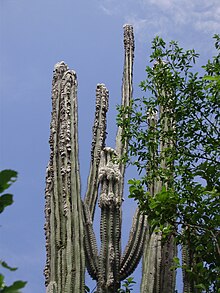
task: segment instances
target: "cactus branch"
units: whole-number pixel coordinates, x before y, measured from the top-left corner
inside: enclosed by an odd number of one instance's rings
[[[144,292],[151,293],[157,292],[157,293],[161,292],[159,286],[160,276],[161,254],[161,236],[160,234],[152,233],[145,245],[145,250],[143,258],[142,271],[142,275],[141,292],[146,293]],[[166,291],[169,292],[173,292],[171,291]]]
[[[112,158],[115,153],[113,149],[109,148],[105,148],[102,152],[102,156],[100,165],[99,178],[101,185],[101,192],[100,196],[99,205],[101,209],[101,227],[100,231],[101,235],[101,249],[99,259],[99,270],[98,291],[99,293],[103,292],[110,293],[117,292],[120,286],[119,275],[120,247],[121,225],[120,213],[121,203],[122,198],[119,193],[119,189],[118,188],[121,176],[118,166],[112,162]]]
[[[90,275],[93,279],[98,280],[98,275],[97,277],[98,271],[98,250],[95,235],[93,229],[91,217],[87,206],[84,203],[83,208],[84,212],[84,216],[85,244],[86,265],[88,271]]]
[[[124,25],[124,51],[125,49],[124,66],[122,84],[122,95],[121,106],[125,107],[130,105],[130,102],[132,98],[133,88],[133,71],[134,49],[134,42],[133,27],[130,25]],[[123,140],[122,141],[123,132],[123,128],[119,127],[118,128],[116,139],[116,145],[115,149],[120,159],[127,151],[127,142]],[[122,176],[124,176],[125,169],[125,165],[124,164],[120,164],[120,171]],[[122,182],[121,191],[123,190],[123,180]]]
[[[191,283],[189,279],[189,275],[187,273],[185,269],[182,270],[183,282],[183,293],[189,293],[193,292]],[[187,246],[185,245],[183,245],[182,248],[182,263],[184,267],[188,267],[188,269],[191,265],[189,255],[189,251]]]
[[[133,272],[136,268],[142,256],[145,241],[148,236],[147,221],[146,216],[140,213],[139,208],[137,208],[136,212],[133,218],[132,228],[131,229],[129,237],[129,240],[124,252],[121,262],[120,269],[120,280],[123,280],[133,273]]]
[[[164,243],[162,243],[160,233],[153,232],[150,236],[147,244],[146,245],[143,260],[143,267],[141,291],[150,293],[159,292],[163,293],[170,292],[174,292],[175,288],[175,279],[176,275],[175,271],[171,271],[170,269],[173,264],[173,259],[176,255],[176,245],[174,242],[174,237],[172,236]],[[168,147],[172,149],[172,138],[167,138],[166,134],[169,130],[173,130],[174,124],[171,106],[169,109],[169,102],[166,107],[160,105],[158,110],[162,130],[161,133],[165,133],[164,137],[160,137],[159,142],[156,141],[156,135],[154,139],[156,143],[153,148],[149,149],[150,155],[150,159],[147,168],[147,172],[152,172],[159,167],[158,163],[155,159],[158,155],[158,147],[160,153],[160,168],[163,170],[167,169],[171,171],[172,165],[167,165],[166,151]],[[170,177],[163,180],[158,176],[148,184],[148,189],[151,195],[153,196],[161,191],[162,186],[165,186],[168,190],[172,185],[172,175],[168,175]],[[149,109],[148,118],[148,123],[152,131],[156,134],[157,124],[158,123],[156,113]],[[166,96],[165,92],[158,87],[158,96],[162,96],[170,102],[170,98]]]
[[[88,179],[87,190],[85,198],[85,203],[88,205],[91,215],[93,221],[95,208],[97,200],[98,192],[98,172],[100,161],[101,156],[101,152],[105,145],[106,131],[106,114],[108,110],[108,103],[109,95],[107,90],[104,84],[98,84],[96,91],[96,107],[94,124],[93,129],[93,134],[91,154],[91,158],[90,171]]]
[[[192,269],[195,261],[194,256],[193,250],[190,244],[190,242],[188,239],[187,243],[182,244],[182,263],[183,269],[182,267],[183,285],[183,293],[198,293],[199,291],[198,287],[197,289],[196,286],[195,281],[190,274],[188,270]],[[190,227],[186,227],[184,232],[190,234]]]

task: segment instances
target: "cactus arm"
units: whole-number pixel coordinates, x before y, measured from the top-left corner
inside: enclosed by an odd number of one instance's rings
[[[104,84],[98,84],[96,91],[96,107],[94,124],[93,129],[93,134],[91,154],[91,159],[90,170],[88,179],[87,190],[85,198],[85,202],[89,208],[90,213],[93,221],[95,208],[97,200],[98,192],[98,173],[101,155],[101,152],[105,145],[106,131],[106,114],[108,110],[108,101],[109,95],[107,90]]]
[[[85,245],[86,265],[88,272],[93,279],[98,280],[98,250],[95,235],[93,229],[91,217],[87,206],[84,203],[83,208],[84,213],[84,217]]]
[[[176,271],[174,270],[170,270],[170,269],[174,264],[173,258],[177,255],[177,248],[174,240],[174,236],[172,234],[162,246],[162,252],[161,267],[160,272],[161,276],[160,283],[161,292],[167,292],[167,290],[170,290],[170,292],[175,292]]]
[[[162,243],[161,257],[160,280],[160,288],[161,292],[175,292],[176,270],[169,270],[174,264],[173,259],[177,254],[177,249],[174,237],[174,235],[170,235],[166,241]],[[173,162],[167,163],[168,159],[165,153],[167,148],[173,149],[173,141],[174,137],[170,138],[165,137],[161,139],[161,147],[160,145],[161,153],[167,158],[162,159],[161,166],[163,169],[168,169],[171,171],[167,179],[163,184],[167,189],[172,188],[173,184],[173,176],[172,172],[173,168]],[[169,93],[167,93],[167,97],[168,101],[167,106],[160,106],[160,115],[162,119],[163,124],[163,128],[164,133],[171,131],[174,133],[175,128],[175,124],[173,112],[173,109],[171,105],[171,100],[169,97]],[[166,95],[163,89],[160,94],[164,96]],[[162,187],[162,181],[160,184]]]
[[[120,249],[121,227],[120,211],[121,203],[121,197],[118,189],[119,181],[121,177],[120,172],[118,166],[112,163],[112,158],[115,153],[113,149],[109,148],[105,148],[102,152],[102,156],[100,165],[99,178],[101,185],[101,192],[100,196],[99,205],[101,209],[101,225],[100,229],[101,247],[99,259],[99,267],[98,290],[99,293],[103,292],[110,293],[117,292],[117,290],[120,286],[119,275],[119,263]]]
[[[132,98],[133,88],[132,84],[133,82],[133,71],[134,49],[134,42],[133,27],[130,25],[124,25],[124,48],[125,52],[124,63],[123,75],[122,84],[122,95],[121,106],[126,107],[126,106],[130,106],[130,102]],[[127,142],[122,140],[123,133],[123,129],[119,126],[118,129],[116,137],[116,145],[115,149],[120,159],[127,151],[127,146],[128,148]],[[120,171],[123,178],[125,170],[125,166],[124,164],[120,164]],[[121,182],[121,193],[123,189],[123,179]]]
[[[186,270],[183,267],[182,271],[183,281],[183,293],[191,293],[193,292],[190,280],[188,275],[187,274]],[[188,269],[191,265],[189,255],[189,251],[187,245],[182,245],[182,265],[187,267]]]
[[[159,282],[160,276],[159,272],[161,263],[161,235],[153,232],[149,236],[145,244],[142,263],[142,276],[141,289],[141,293],[152,293],[156,292],[159,293]],[[149,153],[150,157],[147,167],[147,172],[150,173],[157,168],[157,162],[155,159],[157,156],[157,148],[154,143],[149,149]],[[149,108],[148,113],[148,124],[152,131],[156,130],[157,124],[157,117],[156,112]],[[148,189],[152,197],[161,190],[161,182],[155,179],[148,183]]]
[[[182,263],[183,269],[182,267],[183,286],[183,293],[196,293],[200,292],[200,289],[196,288],[196,280],[191,277],[189,272],[186,270],[192,269],[194,264],[194,254],[192,248],[190,248],[190,242],[182,244]],[[187,230],[189,229],[188,227],[183,229],[186,230],[183,232],[187,233],[191,233]]]
[[[108,246],[107,239],[107,231],[108,227],[107,218],[107,210],[105,209],[101,209],[101,213],[100,230],[101,247],[99,257],[98,277],[98,293],[102,292],[102,288],[105,286],[106,280],[105,271],[106,273],[106,268],[105,261],[107,257],[107,248],[108,250],[107,244]],[[103,185],[102,188],[104,187]]]
[[[161,244],[161,256],[160,279],[160,288],[161,292],[168,292],[166,291],[174,292],[175,290],[176,270],[169,270],[174,264],[173,259],[177,254],[177,249],[173,234],[172,236],[171,234],[166,241]],[[166,134],[166,132],[174,129],[174,122],[173,115],[171,117],[170,114],[174,114],[171,107],[167,106],[168,107],[160,106],[160,116],[163,117],[162,120],[164,129],[163,130]],[[161,144],[160,148],[161,150],[161,154],[165,152],[167,148],[173,148],[173,143],[172,138],[169,139],[165,137],[161,139]],[[170,174],[166,181],[163,184],[167,189],[172,187],[173,181],[172,175]],[[166,169],[172,169],[172,162],[169,166],[166,159],[162,159],[161,168]],[[165,96],[164,91],[160,94]],[[162,186],[162,182],[159,184]],[[168,103],[169,105],[169,100]]]
[[[175,279],[176,275],[175,271],[171,271],[170,268],[173,264],[173,259],[176,255],[176,245],[174,241],[174,237],[172,236],[164,243],[161,242],[161,235],[154,232],[150,236],[149,240],[145,248],[143,260],[143,266],[142,277],[141,292],[149,292],[147,293],[159,292],[163,293],[175,291]],[[162,182],[160,178],[156,178],[148,184],[148,188],[151,195],[152,196],[161,191],[162,185],[168,188],[172,186],[172,178],[167,178],[166,182]],[[163,128],[164,133],[168,131],[169,127],[173,127],[174,122],[171,117],[165,114],[171,110],[160,106],[159,109],[159,114],[162,118]],[[148,172],[154,171],[157,167],[157,163],[155,159],[158,151],[157,148],[154,148],[149,150],[151,157],[151,159],[147,168]],[[167,148],[168,147],[172,147],[172,141],[165,138],[160,138],[160,153],[163,155]],[[154,113],[150,110],[148,117],[148,123],[151,128],[156,130],[157,122],[156,113]],[[166,159],[162,158],[160,165],[162,169],[170,168],[166,163]],[[165,95],[163,91],[159,91],[159,95]]]
[[[120,271],[120,280],[123,280],[133,273],[133,272],[136,268],[142,256],[144,244],[145,241],[148,236],[147,221],[146,217],[142,214],[140,212],[138,207],[133,218],[133,220],[132,227],[130,231],[129,240],[124,252],[121,262]]]
[[[80,195],[80,184],[78,154],[78,143],[77,82],[75,72],[68,70],[67,66],[63,61],[55,66],[53,82],[51,133],[50,140],[51,153],[50,160],[47,172],[46,187],[46,231],[47,261],[45,271],[46,283],[51,289],[56,283],[57,292],[74,293],[84,291],[84,272],[85,268],[84,263],[83,231],[82,210]]]
[[[161,235],[157,235],[156,233],[152,233],[148,240],[146,244],[143,260],[142,267],[142,275],[141,292],[146,293],[157,293],[161,292],[159,284],[160,276],[161,254]],[[166,291],[169,292],[171,291]]]

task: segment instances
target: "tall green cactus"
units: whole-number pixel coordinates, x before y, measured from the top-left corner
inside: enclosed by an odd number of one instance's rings
[[[157,175],[157,177],[148,184],[148,189],[151,195],[154,196],[161,191],[163,185],[167,189],[172,186],[172,160],[169,160],[167,150],[173,148],[173,142],[167,135],[168,132],[173,132],[175,128],[175,124],[171,100],[169,100],[169,93],[162,87],[157,85],[157,91],[158,99],[165,99],[167,102],[166,107],[159,104],[158,110],[156,113],[155,109],[149,109],[148,116],[148,124],[151,128],[153,133],[155,133],[154,137],[155,141],[150,147],[149,152],[150,157],[148,167],[147,165],[148,172],[153,172],[159,168],[161,169],[161,172],[165,174],[167,169],[169,170],[168,175],[164,176]],[[173,235],[166,242],[162,241],[161,233],[157,233],[153,232],[149,237],[145,245],[145,250],[143,256],[143,267],[142,276],[141,293],[168,293],[166,292],[174,293],[175,289],[176,271],[170,269],[174,264],[173,259],[176,255],[177,251]],[[159,137],[159,142],[156,134],[158,125],[158,119],[160,124],[161,129],[160,133],[163,133],[163,136]]]
[[[46,284],[48,293],[71,292],[84,292],[84,276],[85,268],[83,219],[82,216],[82,207],[80,195],[80,183],[78,153],[78,134],[77,99],[77,81],[75,72],[68,70],[67,65],[63,62],[56,64],[54,71],[52,90],[52,112],[50,142],[51,155],[47,170],[46,185],[46,208],[45,206],[46,222],[45,227],[46,239],[47,261],[45,271]]]
[[[96,106],[91,153],[91,160],[86,193],[83,202],[80,191],[80,180],[78,152],[77,81],[75,72],[69,70],[64,61],[55,65],[52,89],[52,112],[50,142],[51,155],[47,170],[45,197],[46,201],[45,210],[46,220],[45,227],[47,260],[45,270],[47,293],[81,293],[85,291],[84,285],[85,265],[92,278],[97,281],[97,293],[115,293],[120,287],[120,282],[130,275],[136,268],[142,256],[144,250],[142,293],[149,292],[172,292],[174,278],[166,265],[173,256],[174,246],[172,241],[164,246],[161,242],[160,235],[153,234],[149,235],[148,231],[147,218],[137,210],[134,216],[128,242],[123,254],[121,250],[121,241],[122,203],[124,183],[125,165],[121,163],[116,163],[115,158],[119,158],[127,152],[127,141],[122,139],[124,129],[119,127],[117,132],[115,149],[105,146],[106,130],[106,114],[108,110],[108,102],[109,94],[104,84],[98,84],[96,91]],[[133,63],[134,55],[134,42],[133,29],[131,25],[124,25],[124,43],[125,53],[122,92],[122,106],[128,106],[132,97]],[[101,210],[100,229],[101,247],[99,253],[93,226],[94,215],[97,202]],[[154,182],[150,187],[153,196],[160,188],[161,182]]]

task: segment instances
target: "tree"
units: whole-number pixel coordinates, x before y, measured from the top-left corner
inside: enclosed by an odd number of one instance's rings
[[[12,183],[16,181],[17,176],[17,172],[13,170],[3,170],[1,171],[0,172],[0,194],[10,187]],[[6,285],[4,281],[4,276],[1,272],[0,275],[0,292],[3,293],[19,293],[19,289],[25,288],[26,282],[20,281],[16,281],[12,284],[9,286]],[[8,193],[7,193],[0,195],[0,213],[2,213],[6,207],[11,205],[13,202],[13,195]],[[5,261],[1,260],[0,261],[0,266],[11,271],[13,271],[17,270],[17,268],[13,268],[8,265]]]
[[[134,99],[129,106],[119,108],[118,125],[125,128],[123,139],[128,141],[128,154],[123,157],[124,162],[135,165],[141,177],[129,180],[130,188],[130,197],[138,201],[141,211],[146,214],[151,226],[151,232],[161,233],[164,240],[174,234],[177,245],[181,245],[182,255],[182,265],[178,257],[174,259],[176,266],[182,267],[183,273],[184,292],[220,292],[220,249],[219,245],[220,235],[220,163],[219,159],[220,143],[220,132],[219,128],[220,120],[220,35],[214,35],[217,54],[202,67],[202,73],[195,72],[193,66],[199,56],[194,50],[184,51],[174,40],[167,44],[161,38],[157,37],[153,40],[150,61],[154,63],[153,67],[146,66],[146,80],[142,81],[140,86],[146,96]],[[152,191],[155,182],[160,182],[161,188]]]

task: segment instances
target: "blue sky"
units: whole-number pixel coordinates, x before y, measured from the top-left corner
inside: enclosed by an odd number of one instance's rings
[[[105,83],[110,93],[110,109],[108,115],[108,145],[114,146],[116,105],[120,103],[121,84],[123,65],[123,23],[133,24],[136,42],[134,72],[134,97],[140,94],[138,83],[145,78],[145,67],[149,62],[150,42],[156,34],[168,41],[172,39],[178,40],[181,46],[187,49],[194,48],[201,54],[201,65],[214,54],[212,36],[220,31],[220,0],[83,0],[79,1],[69,0],[0,0],[0,131],[1,135],[0,150],[0,169],[10,168],[19,171],[18,180],[11,189],[16,202],[1,215],[0,226],[0,257],[6,260],[10,265],[20,267],[16,273],[6,273],[8,282],[18,279],[27,280],[28,284],[23,293],[37,293],[44,292],[44,283],[43,270],[45,262],[45,242],[43,229],[44,221],[44,201],[45,171],[49,156],[49,147],[48,143],[51,106],[51,85],[53,66],[59,61],[63,60],[77,72],[79,86],[78,90],[80,155],[82,194],[85,193],[90,157],[91,131],[94,115],[96,83]],[[130,225],[135,206],[131,200],[125,200],[124,222],[126,227]],[[123,235],[123,245],[126,241],[128,229]],[[134,277],[139,280],[141,267]],[[133,175],[130,170],[128,177]]]

